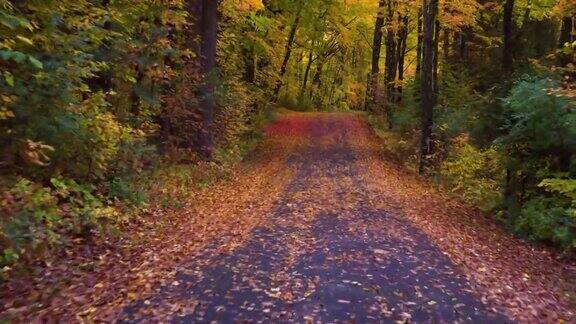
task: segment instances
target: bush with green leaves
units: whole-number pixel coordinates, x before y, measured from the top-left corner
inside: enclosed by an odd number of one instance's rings
[[[532,76],[524,76],[509,88],[504,83],[477,93],[478,79],[471,76],[458,66],[447,65],[440,76],[439,97],[434,111],[435,123],[434,131],[436,178],[442,185],[462,198],[486,211],[491,211],[517,233],[538,241],[545,242],[569,251],[574,251],[574,238],[576,234],[576,220],[572,192],[576,175],[576,103],[565,80],[560,80],[558,73],[538,74],[532,70]],[[409,165],[411,154],[400,154],[404,152],[417,152],[419,136],[418,81],[409,78],[406,82],[402,106],[395,112],[393,132],[385,130],[385,125],[379,125],[377,116],[371,116],[372,124],[386,141],[384,145],[390,153]],[[505,99],[497,100],[499,92]],[[507,192],[511,193],[511,197],[503,196]]]
[[[0,265],[12,264],[22,257],[30,259],[41,256],[58,241],[59,237],[57,229],[60,218],[58,200],[51,189],[43,187],[33,183],[28,180],[22,179],[13,187],[4,193],[0,201],[0,209],[2,216],[0,220],[0,249],[3,253],[0,257]]]
[[[532,239],[546,242],[560,246],[569,251],[576,251],[576,179],[550,178],[552,179],[544,179],[538,186],[546,191],[546,195],[534,197],[524,204],[515,226],[517,230],[528,235]]]
[[[442,164],[440,174],[441,178],[451,191],[458,194],[467,201],[476,205],[486,211],[490,211],[499,205],[502,191],[502,181],[504,177],[504,172],[501,155],[497,148],[493,146],[486,149],[480,149],[470,144],[467,136],[461,136],[455,140],[448,157]]]
[[[559,84],[553,78],[524,78],[516,83],[504,101],[508,118],[507,135],[498,140],[505,153],[505,161],[509,176],[507,186],[510,193],[508,200],[509,207],[508,220],[517,230],[532,238],[552,243],[568,249],[574,249],[573,241],[576,236],[576,219],[574,215],[574,183],[576,176],[576,103],[573,98],[568,97],[557,91]]]
[[[186,16],[181,2],[151,4],[147,1],[115,1],[111,2],[77,1],[39,1],[11,2],[0,0],[0,34],[4,36],[0,41],[0,65],[3,71],[0,81],[0,151],[5,169],[32,178],[46,180],[56,173],[82,181],[101,179],[106,176],[110,163],[118,153],[121,142],[128,141],[139,129],[151,134],[156,127],[151,125],[160,110],[161,83],[175,74],[167,62],[175,65],[188,55],[177,40],[169,41],[170,28],[177,30],[183,28]],[[23,162],[26,168],[17,168]],[[123,64],[128,61],[134,64]]]
[[[2,214],[0,221],[0,265],[9,265],[15,263],[18,259],[35,260],[41,260],[48,257],[47,252],[56,248],[70,239],[79,238],[85,238],[95,233],[99,233],[109,224],[118,221],[118,214],[113,208],[109,207],[86,186],[81,185],[70,179],[52,178],[50,187],[45,187],[25,179],[20,180],[0,198],[0,210]]]

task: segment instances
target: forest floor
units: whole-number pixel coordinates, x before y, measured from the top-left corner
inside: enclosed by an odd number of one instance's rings
[[[39,319],[201,322],[260,321],[395,321],[554,322],[575,320],[573,293],[576,289],[576,264],[556,258],[553,253],[515,238],[498,227],[479,211],[448,196],[383,156],[380,141],[360,113],[291,113],[284,114],[266,129],[267,136],[251,157],[227,180],[205,189],[192,192],[189,203],[177,212],[155,211],[132,230],[142,239],[120,248],[107,247],[91,252],[90,271],[67,265],[52,265],[30,283],[14,281],[4,285],[0,298],[4,315],[21,319]],[[164,226],[157,226],[159,217]]]

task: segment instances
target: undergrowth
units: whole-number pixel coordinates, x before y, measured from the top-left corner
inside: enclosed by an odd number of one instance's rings
[[[26,272],[30,266],[56,262],[63,248],[76,244],[85,244],[91,241],[111,239],[121,237],[123,227],[144,214],[156,209],[177,209],[184,206],[191,192],[208,187],[218,181],[226,181],[232,174],[232,169],[246,157],[263,138],[263,126],[276,117],[269,109],[253,118],[249,130],[240,135],[233,143],[217,148],[213,161],[191,161],[174,158],[177,153],[170,155],[172,159],[161,158],[143,141],[139,147],[131,147],[129,152],[117,155],[114,175],[95,184],[85,184],[66,177],[55,177],[44,183],[17,176],[10,181],[5,178],[0,203],[0,279],[6,279],[18,273]]]
[[[435,123],[433,133],[433,145],[435,149],[430,180],[452,194],[492,215],[495,221],[512,232],[525,239],[553,246],[566,255],[573,255],[576,250],[576,185],[575,174],[576,117],[573,98],[563,94],[558,78],[545,73],[520,76],[508,89],[502,85],[483,96],[474,91],[474,78],[454,68],[442,75],[441,90],[435,110]],[[418,168],[420,139],[418,111],[418,99],[411,79],[402,106],[395,111],[392,130],[384,114],[370,114],[368,120],[382,141],[384,151],[404,166],[416,172]],[[501,93],[502,98],[498,100],[492,98]]]

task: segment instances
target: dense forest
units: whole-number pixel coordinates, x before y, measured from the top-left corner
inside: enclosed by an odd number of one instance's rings
[[[67,248],[122,238],[124,229],[152,208],[181,208],[190,188],[204,188],[221,178],[263,138],[263,127],[282,109],[302,111],[362,111],[382,141],[387,157],[465,202],[482,210],[500,227],[525,240],[548,246],[565,258],[574,256],[576,245],[576,2],[567,0],[157,0],[0,0],[0,277],[5,280],[30,274],[30,269],[65,258]]]

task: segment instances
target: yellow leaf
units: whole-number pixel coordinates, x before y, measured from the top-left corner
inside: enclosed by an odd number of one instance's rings
[[[19,36],[16,36],[17,39],[29,45],[34,46],[33,41],[26,37],[18,35]]]

